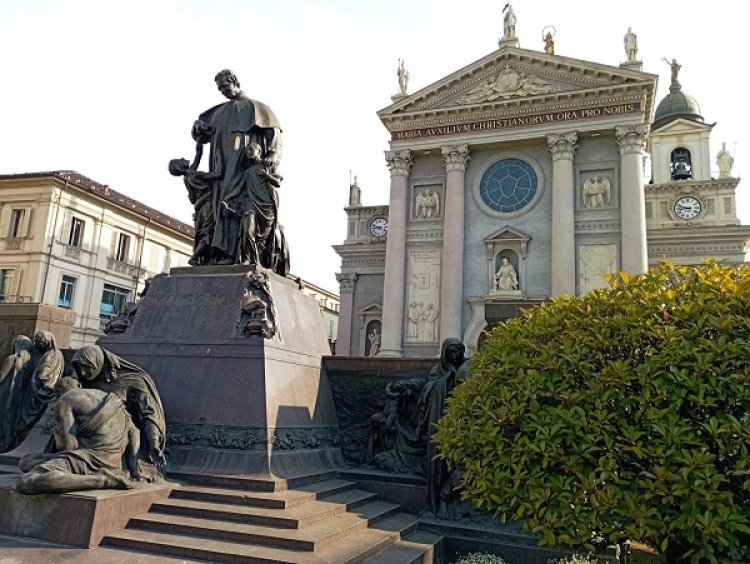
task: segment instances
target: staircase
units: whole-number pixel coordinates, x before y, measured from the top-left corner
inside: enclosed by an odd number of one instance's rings
[[[356,488],[353,482],[336,478],[335,472],[325,472],[286,479],[246,476],[223,476],[178,472],[169,476],[184,483],[182,487],[175,488],[168,499],[153,504],[148,513],[131,519],[127,527],[104,538],[102,546],[195,560],[237,564],[254,563],[364,563],[373,564],[430,563],[439,561],[438,551],[442,546],[442,536],[416,530],[416,516],[401,512],[398,505],[379,500],[377,495]]]

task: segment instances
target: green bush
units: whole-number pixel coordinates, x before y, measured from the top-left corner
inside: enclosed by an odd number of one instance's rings
[[[527,528],[542,535],[542,543],[575,546],[593,550],[598,542],[641,541],[657,549],[667,561],[717,562],[720,557],[742,558],[743,545],[750,545],[750,414],[750,266],[728,267],[708,262],[695,268],[665,264],[631,280],[624,272],[606,289],[594,291],[581,298],[560,298],[530,310],[494,329],[472,363],[473,377],[457,388],[435,435],[449,466],[464,468],[463,496],[505,518],[522,520]]]

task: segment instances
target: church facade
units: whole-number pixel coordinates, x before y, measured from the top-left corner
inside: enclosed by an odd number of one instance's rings
[[[624,271],[637,275],[665,257],[682,264],[700,262],[704,256],[734,262],[744,262],[750,227],[741,226],[736,214],[735,191],[739,180],[731,176],[731,154],[717,157],[721,171],[712,177],[709,141],[712,125],[706,124],[694,99],[683,92],[673,60],[671,93],[655,107],[657,76],[644,72],[633,47],[626,49],[626,62],[612,66],[555,55],[550,37],[544,52],[522,49],[508,22],[497,51],[410,95],[403,90],[378,115],[392,136],[385,158],[391,174],[389,205],[362,207],[356,180],[350,191],[347,239],[335,248],[343,260],[339,275],[341,303],[337,349],[338,355],[434,356],[443,338],[460,336],[468,347],[478,347],[483,330],[519,313],[520,309],[563,294],[580,295],[606,284],[602,275]],[[646,181],[645,156],[651,157],[651,179]]]

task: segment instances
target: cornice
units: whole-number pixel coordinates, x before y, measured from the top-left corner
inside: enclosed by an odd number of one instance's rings
[[[697,180],[684,180],[658,184],[646,184],[644,188],[646,192],[676,192],[725,189],[728,190],[735,190],[741,180],[738,176],[737,178],[715,179],[701,181]]]

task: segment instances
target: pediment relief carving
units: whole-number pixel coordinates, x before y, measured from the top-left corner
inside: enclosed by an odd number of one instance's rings
[[[459,105],[473,104],[493,101],[515,97],[520,97],[547,94],[560,91],[560,88],[553,85],[536,74],[519,72],[506,64],[500,72],[496,73],[458,98],[455,102]]]

